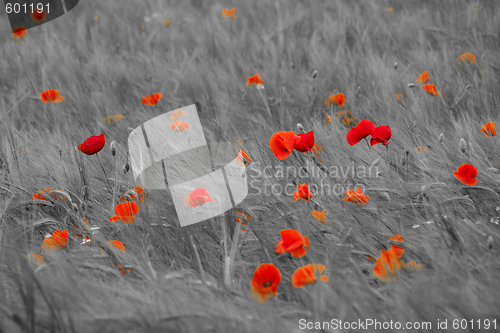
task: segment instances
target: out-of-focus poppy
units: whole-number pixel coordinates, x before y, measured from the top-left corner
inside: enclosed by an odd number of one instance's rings
[[[37,23],[39,23],[47,18],[46,14],[43,10],[40,12],[37,10],[33,11],[35,12],[30,13],[30,17]]]
[[[236,158],[237,161],[239,165],[243,166],[247,166],[252,162],[248,153],[242,150],[240,150],[237,155]]]
[[[347,198],[343,198],[343,201],[346,202],[351,201],[349,202],[357,203],[355,204],[359,206],[362,205],[366,205],[369,199],[369,196],[363,194],[363,193],[360,187],[356,187],[356,192],[352,190],[349,190],[345,192]]]
[[[438,97],[438,93],[436,88],[434,84],[424,84],[422,87],[427,93],[436,97]]]
[[[53,102],[51,103],[56,103],[64,101],[64,97],[62,96],[60,96],[60,92],[57,90],[53,89],[49,89],[45,91],[41,93],[40,92],[40,97],[42,101],[42,102],[46,103]]]
[[[300,267],[293,273],[292,278],[292,283],[294,287],[298,288],[302,288],[303,286],[317,282],[316,271],[321,281],[328,283],[329,279],[326,275],[321,275],[325,268],[325,266],[321,264],[309,264],[304,266]]]
[[[42,256],[38,254],[32,253],[30,254],[29,255],[29,262],[33,262],[39,266],[43,265],[44,264],[44,260],[43,256]],[[28,257],[26,256],[23,258],[26,260],[28,260]]]
[[[291,253],[295,258],[302,257],[306,254],[306,246],[309,251],[310,250],[309,239],[307,235],[303,237],[297,230],[291,229],[284,229],[279,232],[282,238],[277,244],[276,249],[277,254],[282,254],[285,252]]]
[[[250,77],[246,79],[247,81],[247,85],[255,85],[259,86],[264,84],[264,81],[261,79],[259,74],[257,72],[255,75]]]
[[[326,214],[326,210],[323,210],[323,212],[320,212],[316,210],[314,210],[309,214],[312,218],[313,217],[318,221],[324,224],[327,224],[327,220],[325,216]]]
[[[138,203],[137,200],[136,195],[138,196],[139,200],[139,202],[144,203],[145,201],[146,193],[141,185],[135,185],[135,186],[123,192],[118,201],[121,202],[127,202],[126,197],[129,195],[133,202]],[[135,196],[133,192],[135,192]]]
[[[49,202],[51,201],[46,198],[49,197],[50,197],[52,190],[51,188],[47,188],[43,190],[39,190],[38,192],[34,193],[31,199],[29,200],[44,200]],[[55,194],[53,194],[53,196],[55,199],[59,199],[59,196]],[[60,197],[64,200],[66,200],[67,199],[63,196]],[[43,206],[43,204],[36,204],[39,206]],[[64,191],[61,189],[59,189],[60,192]]]
[[[182,122],[177,120],[169,125],[172,130],[179,132],[181,132],[190,128],[190,126],[187,122],[183,121]]]
[[[395,282],[397,279],[397,275],[396,273],[400,271],[401,265],[397,253],[392,248],[387,251],[383,252],[377,260],[375,265],[373,269],[373,274],[381,280],[384,281],[391,282],[391,276]],[[391,275],[390,277],[389,272]]]
[[[371,146],[372,146],[376,144],[381,143],[385,146],[388,142],[388,141],[391,137],[391,130],[389,126],[383,125],[385,126],[379,126],[375,128],[371,135],[372,136],[370,142]]]
[[[166,25],[164,26],[168,26],[170,24],[170,20],[165,20],[161,21]]]
[[[280,132],[275,133],[271,136],[270,143],[270,148],[274,154],[276,158],[280,160],[285,159],[289,156],[292,151],[294,150],[297,139],[295,133],[292,131],[284,132],[278,131]]]
[[[461,182],[466,185],[472,186],[476,185],[477,181],[476,177],[477,173],[477,170],[473,165],[469,164],[463,164],[458,167],[457,171],[454,171],[453,173],[457,179]]]
[[[186,195],[184,202],[186,207],[191,209],[209,202],[215,201],[214,200],[209,194],[205,188],[198,188],[194,190],[193,190]]]
[[[105,145],[105,136],[103,132],[101,135],[97,136],[93,135],[88,138],[81,144],[77,147],[81,152],[87,155],[92,155],[97,153],[102,150]]]
[[[339,93],[337,94],[333,94],[328,97],[325,101],[325,105],[328,109],[330,105],[331,102],[332,104],[333,105],[339,105],[340,107],[344,107],[345,101],[346,101],[345,96],[343,93]]]
[[[461,56],[457,58],[459,62],[460,66],[461,66],[463,61],[465,60],[469,63],[476,63],[476,59],[475,55],[468,52],[463,53]]]
[[[142,103],[149,106],[156,106],[158,102],[162,97],[163,95],[160,93],[155,93],[150,96],[146,95],[146,96],[142,98]]]
[[[249,219],[252,219],[252,216],[249,215],[240,211],[231,211],[231,213],[241,215],[243,216],[232,216],[233,221],[234,221],[243,225],[241,226],[246,226]],[[246,230],[242,228],[241,230],[242,232],[246,232]]]
[[[301,139],[297,143],[296,139],[295,148],[296,150],[302,152],[311,151],[315,144],[314,131],[308,131],[310,132],[298,134],[297,137]]]
[[[359,124],[354,127],[351,127],[351,128],[346,135],[347,142],[352,146],[356,145],[358,143],[363,139],[372,134],[375,129],[375,125],[371,121],[367,120],[362,120]]]
[[[490,136],[495,136],[496,134],[496,126],[494,122],[492,121],[490,121],[490,122],[484,125],[480,128],[480,131],[484,133],[486,137]]]
[[[235,12],[235,8],[229,9],[224,9],[226,8],[222,9],[222,17],[231,17],[235,19],[236,19]]]
[[[315,154],[318,159],[319,162],[322,163],[321,157],[319,156],[319,152],[323,150],[323,146],[321,145],[314,144],[314,145],[312,150],[314,154]]]
[[[128,224],[135,222],[135,216],[139,211],[139,207],[137,203],[133,202],[125,202],[123,203],[119,203],[115,208],[115,215],[110,218],[110,222],[114,222],[120,220]]]
[[[13,32],[12,38],[16,39],[18,43],[19,43],[21,39],[23,39],[26,35],[27,31],[26,27],[20,26],[22,27],[17,27]]]
[[[277,288],[281,280],[281,275],[279,269],[273,264],[268,263],[264,263],[255,270],[254,275],[251,282],[251,291],[252,295],[257,302],[262,305],[264,303],[271,297],[277,293]]]
[[[125,253],[125,248],[122,242],[117,240],[111,240],[107,242],[109,243],[108,244],[113,247]],[[101,247],[101,252],[105,252],[104,251]]]
[[[429,80],[429,78],[428,71],[424,71],[417,79],[417,82],[423,84],[428,82]]]
[[[306,182],[305,184],[301,184],[297,185],[297,191],[294,191],[293,193],[293,197],[295,202],[301,198],[308,202],[310,201],[313,195],[309,190]]]
[[[170,119],[174,120],[178,120],[186,116],[187,112],[183,110],[177,110],[179,111],[172,112],[170,116]]]
[[[395,252],[395,254],[398,259],[401,258],[404,253],[404,247],[403,247],[396,245],[391,245],[391,249]],[[390,238],[390,240],[402,242],[404,242],[404,240],[398,233]]]
[[[115,125],[115,121],[114,123],[113,118],[118,122],[120,119],[121,121],[122,115],[120,114],[116,114],[116,115],[104,117],[104,123],[112,124]]]

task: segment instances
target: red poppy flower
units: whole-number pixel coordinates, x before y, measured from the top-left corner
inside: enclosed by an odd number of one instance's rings
[[[23,39],[25,36],[27,32],[27,31],[26,27],[20,26],[22,27],[17,27],[13,32],[12,38],[16,39],[18,42],[19,44],[19,40]]]
[[[160,93],[156,93],[149,96],[147,95],[144,97],[142,99],[143,104],[151,106],[156,106],[158,102],[162,97],[162,94]]]
[[[235,12],[235,8],[229,9],[227,9],[223,8],[222,11],[222,17],[231,17],[235,19],[236,19]]]
[[[194,208],[202,205],[208,202],[211,202],[215,200],[211,197],[206,189],[201,187],[194,190],[193,190],[187,194],[184,201],[186,209],[187,208]]]
[[[461,182],[466,185],[473,186],[477,183],[476,174],[477,176],[477,170],[473,165],[469,164],[463,164],[458,167],[457,171],[454,171],[453,173],[457,179]]]
[[[40,92],[40,97],[42,101],[42,102],[47,103],[49,102],[56,103],[64,101],[64,97],[62,96],[60,96],[60,92],[57,90],[51,89],[49,89],[45,91],[41,93]]]
[[[363,194],[363,193],[360,187],[356,187],[356,192],[352,190],[349,190],[345,192],[347,198],[343,198],[343,201],[346,202],[350,201],[354,203],[359,206],[362,205],[366,205],[369,199],[369,196]]]
[[[308,236],[303,237],[297,230],[291,229],[285,229],[280,231],[280,234],[282,238],[277,244],[276,249],[277,254],[282,254],[285,252],[291,253],[295,257],[303,257],[306,253],[305,246],[309,251],[310,249]]]
[[[299,139],[297,139],[295,134],[293,131],[283,132],[279,131],[279,132],[273,134],[270,140],[270,148],[273,152],[276,158],[280,160],[285,159],[288,157],[295,147],[296,143]]]
[[[133,202],[125,202],[123,203],[119,203],[115,208],[115,215],[110,218],[110,222],[114,222],[120,220],[128,224],[135,222],[135,216],[139,211],[139,207],[137,203]]]
[[[86,139],[82,144],[78,145],[78,149],[85,154],[90,155],[96,154],[97,153],[102,150],[105,144],[105,136],[103,132],[101,135],[97,136],[93,135]]]
[[[311,151],[314,146],[314,133],[315,132],[311,131],[310,132],[298,134],[297,138],[300,138],[300,141],[296,138],[295,148],[298,151],[302,152]]]
[[[255,75],[246,79],[247,81],[247,85],[255,85],[259,86],[264,84],[264,82],[260,77],[260,76],[257,72]]]
[[[47,17],[45,12],[43,10],[40,12],[38,12],[38,10],[33,11],[35,12],[30,13],[30,17],[37,23],[39,23],[43,20],[46,20]]]
[[[316,283],[317,279],[316,278],[316,273],[317,271],[321,281],[328,282],[330,279],[326,276],[320,274],[325,270],[325,266],[321,264],[309,264],[299,268],[293,273],[292,278],[292,283],[295,288],[300,288],[308,284]]]
[[[434,84],[426,84],[422,86],[423,88],[428,94],[433,95],[436,97],[438,97],[438,93],[436,88]]]
[[[391,137],[391,130],[389,126],[379,126],[375,128],[371,135],[372,137],[370,141],[371,145],[372,146],[376,144],[381,143],[385,146],[388,142],[388,141]]]
[[[41,248],[47,252],[50,251],[58,251],[59,249],[63,249],[67,246],[68,242],[68,229],[66,229],[61,232],[59,230],[55,230],[52,235],[51,238],[45,238]]]
[[[429,80],[429,78],[428,71],[423,72],[419,77],[418,76],[417,82],[423,84],[423,83],[427,83]]]
[[[462,65],[462,61],[467,60],[467,62],[472,63],[476,63],[476,59],[475,55],[468,52],[466,52],[459,57],[458,58],[460,66]]]
[[[255,300],[260,304],[265,303],[270,297],[274,296],[277,292],[277,288],[281,280],[281,275],[279,270],[274,264],[264,263],[255,270],[254,275],[251,282],[251,292]]]
[[[328,109],[330,105],[330,101],[333,105],[338,105],[341,107],[343,107],[346,101],[345,96],[343,93],[339,93],[337,94],[333,94],[326,99],[325,101],[325,105]]]
[[[484,133],[487,137],[490,135],[495,136],[496,134],[496,126],[494,122],[492,121],[490,121],[490,122],[484,125],[480,128],[480,131]]]
[[[363,139],[372,134],[375,129],[375,126],[371,121],[367,120],[362,120],[359,124],[354,127],[351,127],[350,131],[346,134],[347,142],[352,146],[356,145],[358,143]]]
[[[141,185],[137,185],[123,192],[118,201],[121,202],[126,202],[126,195],[129,195],[133,202],[137,203],[137,199],[135,195],[128,192],[134,191],[136,191],[135,192],[139,198],[139,200],[141,203],[145,202],[145,197],[146,193]]]
[[[111,240],[107,242],[109,243],[108,244],[125,253],[125,248],[122,242],[117,240]]]
[[[401,268],[401,264],[396,251],[392,249],[388,249],[390,250],[383,252],[377,260],[376,259],[376,264],[373,269],[373,274],[381,280],[383,281],[392,282],[389,272],[390,272],[394,281],[396,281],[397,277],[396,272],[399,272]]]
[[[393,250],[395,254],[398,259],[401,258],[404,253],[404,247],[403,247],[396,245],[391,245],[391,249]],[[393,236],[389,239],[392,240],[402,242],[404,242],[404,239],[398,234]]]
[[[303,184],[301,184],[297,185],[297,191],[294,191],[293,193],[293,197],[295,202],[301,198],[308,202],[310,201],[313,195],[309,190],[307,184],[305,183]]]
[[[243,150],[240,150],[237,155],[236,158],[237,163],[241,166],[248,166],[251,162],[251,160],[249,154]]]
[[[326,210],[323,210],[323,212],[320,212],[316,210],[314,210],[309,214],[312,218],[313,217],[318,221],[324,224],[327,224],[327,220],[325,216],[326,214]]]

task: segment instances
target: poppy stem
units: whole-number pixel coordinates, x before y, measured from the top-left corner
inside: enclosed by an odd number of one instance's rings
[[[266,107],[268,114],[271,120],[272,117],[270,108],[267,102],[267,100],[265,96],[264,97],[263,89],[261,88],[257,88],[257,90],[258,90],[261,97]]]
[[[100,160],[98,153],[96,153],[97,158],[104,174],[106,180],[109,186],[110,192],[113,196],[113,192],[112,187],[106,175],[102,162]]]
[[[364,138],[368,146],[368,148],[370,148],[370,144],[366,136],[365,138]]]

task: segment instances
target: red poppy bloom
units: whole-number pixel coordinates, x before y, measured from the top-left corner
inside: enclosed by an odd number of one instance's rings
[[[251,162],[251,160],[249,154],[243,150],[240,150],[237,155],[236,158],[237,163],[241,166],[248,166]]]
[[[281,275],[279,270],[274,264],[264,263],[255,270],[254,275],[251,282],[251,292],[255,300],[260,304],[265,303],[270,297],[274,296],[277,292],[277,288],[281,280]]]
[[[398,259],[401,258],[404,253],[404,247],[402,247],[395,245],[391,245],[391,248],[394,252]],[[392,240],[397,241],[404,242],[404,239],[398,234],[393,236],[389,239]]]
[[[476,176],[477,174],[477,170],[473,165],[469,164],[463,164],[458,167],[457,171],[454,171],[453,173],[457,179],[461,182],[466,185],[472,186],[476,184],[477,182]]]
[[[111,240],[107,242],[109,243],[108,244],[125,253],[125,248],[122,242],[117,240]]]
[[[235,19],[236,19],[235,12],[235,8],[229,9],[227,9],[223,8],[222,11],[222,17],[231,17]]]
[[[418,76],[417,82],[423,84],[423,83],[427,83],[429,80],[429,78],[428,71],[423,72],[419,77]]]
[[[273,152],[276,158],[280,160],[285,159],[288,157],[295,147],[296,141],[298,141],[294,132],[293,131],[283,132],[279,131],[279,132],[273,134],[270,140],[270,148]]]
[[[200,206],[208,202],[211,202],[215,200],[211,197],[206,189],[201,187],[194,190],[193,190],[187,194],[184,201],[186,209],[187,208],[194,208],[198,206]]]
[[[257,85],[257,86],[265,84],[263,83],[265,82],[261,79],[259,74],[257,72],[255,75],[246,79],[247,81],[247,85]]]
[[[314,133],[315,132],[311,131],[310,132],[298,134],[297,137],[299,137],[301,141],[296,141],[295,148],[297,150],[301,152],[311,151],[314,146]]]
[[[280,234],[282,238],[277,244],[276,249],[277,254],[282,254],[285,252],[291,253],[295,257],[303,257],[306,253],[305,246],[310,251],[309,240],[307,236],[303,237],[299,232],[293,229],[285,229],[280,231]]]
[[[312,218],[313,217],[318,221],[324,224],[327,224],[327,220],[325,216],[326,214],[326,210],[323,210],[323,212],[320,212],[316,210],[314,210],[309,214]]]
[[[371,121],[367,120],[362,120],[359,124],[354,127],[351,127],[350,131],[346,134],[347,142],[352,146],[356,145],[358,143],[363,139],[372,134],[375,129],[375,126]]]
[[[333,94],[326,99],[325,101],[325,105],[328,109],[330,105],[330,101],[333,105],[338,105],[341,107],[343,107],[346,101],[345,96],[343,93],[339,93],[337,94]]]
[[[59,230],[55,230],[53,233],[51,238],[45,238],[41,248],[47,252],[50,251],[58,251],[59,249],[63,249],[67,246],[68,242],[68,229],[66,229],[61,232]]]
[[[145,194],[146,194],[142,186],[141,185],[137,185],[123,192],[118,201],[121,202],[126,202],[126,195],[129,195],[133,202],[137,203],[137,199],[135,195],[131,193],[128,192],[131,191],[135,191],[135,192],[139,198],[139,200],[141,203],[145,202]]]
[[[360,187],[356,187],[356,192],[352,190],[349,190],[345,192],[347,198],[343,198],[343,201],[346,202],[350,201],[354,203],[359,206],[362,205],[366,205],[369,199],[369,196],[363,194],[363,193]]]
[[[27,31],[26,27],[20,26],[22,27],[17,27],[13,32],[12,38],[16,39],[18,42],[19,44],[19,40],[23,39],[25,36],[27,32]]]
[[[373,274],[381,280],[383,281],[392,282],[388,272],[390,272],[394,281],[396,281],[397,277],[396,272],[399,272],[401,268],[401,264],[398,257],[397,252],[391,248],[387,251],[383,252],[380,256],[376,261],[376,264],[373,269]]]
[[[428,94],[433,95],[436,97],[438,97],[438,93],[436,88],[434,84],[426,84],[422,86],[423,88]]]
[[[172,130],[179,132],[181,132],[190,128],[190,126],[187,122],[183,121],[179,121],[177,120],[169,125]]]
[[[142,99],[143,104],[151,106],[156,106],[158,102],[162,97],[162,94],[160,93],[156,93],[149,96],[147,95],[144,97]]]
[[[490,122],[484,125],[480,128],[480,131],[484,133],[487,137],[490,135],[495,136],[496,134],[496,126],[494,122],[492,121],[490,121]]]
[[[35,12],[30,13],[30,16],[36,23],[40,23],[42,20],[46,20],[46,14],[43,10],[40,12],[38,12],[38,10],[33,11]]]
[[[391,137],[391,130],[389,126],[379,126],[375,128],[371,135],[372,137],[370,141],[371,145],[372,146],[376,144],[381,143],[385,146],[388,142],[388,141]]]
[[[301,184],[297,185],[297,191],[294,191],[293,193],[293,197],[295,202],[301,198],[308,202],[310,201],[313,195],[309,190],[307,184],[305,183],[303,184]]]
[[[42,102],[47,103],[49,102],[56,103],[64,101],[64,97],[62,96],[60,96],[60,92],[57,90],[51,89],[49,89],[45,91],[41,93],[40,92],[40,97],[42,101]]]
[[[320,274],[325,270],[325,266],[321,264],[309,264],[299,268],[293,273],[292,278],[292,283],[295,288],[300,288],[308,284],[316,283],[317,279],[316,278],[316,273],[317,271],[321,281],[328,282],[329,278],[326,276]]]
[[[466,52],[459,57],[458,58],[460,66],[462,65],[462,61],[467,60],[467,62],[472,63],[476,63],[476,59],[475,55],[468,52]]]
[[[128,224],[135,222],[135,216],[139,211],[139,207],[137,203],[133,202],[126,202],[124,203],[119,203],[115,208],[115,215],[110,218],[110,222],[114,222],[120,220]]]
[[[105,136],[103,132],[101,135],[97,136],[93,135],[86,139],[82,144],[78,145],[78,149],[82,152],[87,155],[92,155],[97,153],[102,150],[105,144]]]

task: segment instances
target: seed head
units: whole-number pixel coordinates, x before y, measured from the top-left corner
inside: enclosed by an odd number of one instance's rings
[[[440,143],[442,144],[444,139],[444,135],[442,132],[439,136],[439,138],[438,138]]]
[[[305,133],[305,132],[304,128],[302,124],[298,123],[297,125],[297,129],[302,132]]]
[[[489,249],[492,250],[493,246],[493,239],[491,235],[488,237],[487,244]]]
[[[115,141],[112,141],[110,145],[110,149],[113,157],[114,156],[116,155],[116,146]]]
[[[413,83],[409,83],[408,86],[410,88],[414,88],[416,85]]]
[[[398,67],[398,62],[395,62],[394,65],[394,69],[397,69]]]
[[[314,80],[316,78],[318,73],[316,69],[313,73],[312,77],[313,77]]]
[[[123,173],[125,174],[129,171],[130,167],[129,162],[126,162],[123,167]]]
[[[462,138],[460,140],[460,147],[461,151],[465,154],[467,151],[467,145],[466,141]]]

